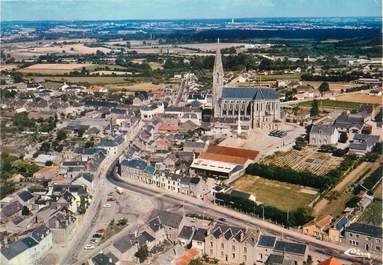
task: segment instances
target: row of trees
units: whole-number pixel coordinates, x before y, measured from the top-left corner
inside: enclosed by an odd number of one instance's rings
[[[288,167],[281,167],[274,165],[268,165],[255,163],[248,166],[245,173],[252,175],[256,175],[268,179],[276,180],[296,184],[316,188],[322,190],[326,189],[330,185],[331,181],[328,177],[324,176],[319,176],[315,174],[308,171],[299,172],[292,169]]]
[[[229,194],[217,193],[216,196],[216,202],[221,205],[228,206],[237,209],[246,213],[257,215],[265,218],[266,219],[270,219],[275,222],[288,226],[299,226],[303,225],[311,220],[312,218],[308,209],[300,208],[287,212],[281,210],[272,206],[264,205],[259,205],[255,202],[244,198],[234,197]]]
[[[383,166],[381,166],[377,169],[360,184],[362,185],[358,185],[354,190],[354,194],[358,194],[363,187],[369,191],[371,191],[371,190],[381,179],[382,178]]]

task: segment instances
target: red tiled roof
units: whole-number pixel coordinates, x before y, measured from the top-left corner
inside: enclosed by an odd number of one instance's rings
[[[199,158],[209,160],[218,161],[235,164],[244,165],[247,161],[248,159],[241,157],[234,156],[222,154],[205,152],[202,152]]]
[[[331,257],[319,263],[318,265],[342,265],[342,263],[337,260],[333,257]]]
[[[206,152],[209,153],[213,153],[217,154],[228,155],[232,156],[245,158],[248,159],[253,160],[258,156],[259,152],[257,151],[245,149],[229,147],[214,145],[210,145],[207,150]]]

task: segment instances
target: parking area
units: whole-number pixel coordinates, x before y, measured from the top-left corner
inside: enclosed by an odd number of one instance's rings
[[[301,135],[305,134],[305,129],[300,126],[292,124],[286,124],[284,130],[277,130],[270,132],[259,129],[254,129],[248,132],[247,136],[245,139],[237,137],[228,137],[218,145],[224,146],[241,148],[253,150],[256,150],[260,152],[260,159],[261,159],[278,151],[286,151],[290,149],[295,143],[295,139]]]

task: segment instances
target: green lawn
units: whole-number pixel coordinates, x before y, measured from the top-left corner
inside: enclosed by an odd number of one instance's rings
[[[265,204],[270,205],[285,211],[294,209],[302,207],[307,207],[310,202],[316,197],[317,193],[315,189],[273,180],[265,179],[260,177],[248,175],[244,175],[233,183],[234,189],[251,193],[255,195],[257,202],[261,202]]]
[[[364,212],[358,221],[363,222],[361,223],[371,224],[377,226],[381,226],[382,224],[382,200],[380,199],[375,199]]]
[[[324,100],[318,100],[319,106],[322,109],[340,109],[355,110],[359,110],[359,109],[363,103],[350,102],[346,101],[338,101],[326,99]],[[312,101],[307,101],[299,103],[299,106],[304,107],[311,107],[312,105]]]

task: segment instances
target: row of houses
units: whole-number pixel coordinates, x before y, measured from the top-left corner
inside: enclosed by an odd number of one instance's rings
[[[265,235],[259,230],[246,229],[246,228],[227,225],[213,220],[209,218],[205,218],[193,216],[187,216],[177,213],[165,211],[157,211],[149,221],[138,229],[137,233],[133,234],[127,234],[120,238],[102,253],[92,258],[90,264],[102,264],[97,262],[102,259],[110,261],[110,264],[123,264],[127,262],[137,262],[135,255],[139,248],[145,245],[148,249],[150,255],[155,256],[158,252],[158,246],[162,245],[164,242],[168,242],[171,246],[179,245],[184,248],[194,250],[197,254],[194,258],[205,255],[223,262],[239,264],[265,264],[269,261],[281,260],[285,262],[291,262],[294,264],[304,264],[307,260],[309,249],[305,244],[295,243],[286,241],[274,236]],[[177,257],[177,247],[171,247],[173,250],[173,256]]]

